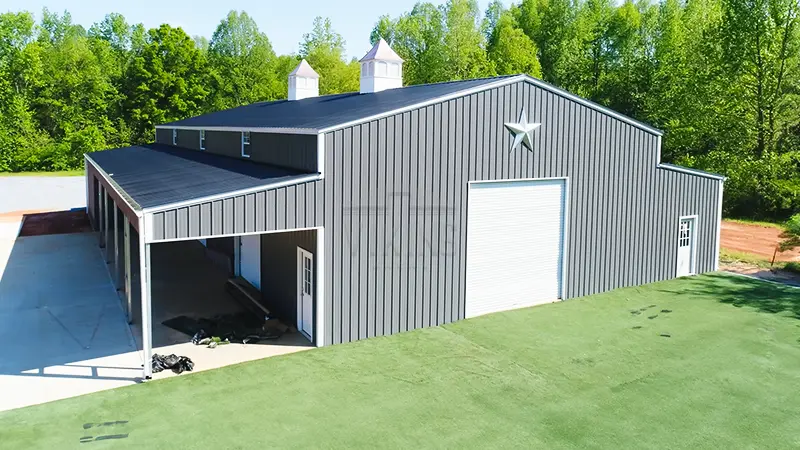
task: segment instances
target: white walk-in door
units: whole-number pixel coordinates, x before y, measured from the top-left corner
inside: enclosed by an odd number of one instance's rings
[[[313,257],[311,253],[299,247],[298,248],[298,264],[297,268],[298,274],[297,280],[298,286],[297,328],[310,339],[313,339],[313,294],[314,290],[313,275]]]
[[[678,243],[677,274],[678,277],[691,275],[695,274],[695,250],[696,246],[695,241],[696,217],[682,217],[679,222]]]
[[[260,235],[246,235],[240,237],[240,270],[241,276],[247,280],[251,284],[258,289],[260,289],[261,269],[261,262],[260,257],[261,253],[260,242]]]
[[[554,301],[561,297],[566,198],[566,179],[561,179],[474,182],[469,185],[468,197],[466,293],[466,318],[488,313]]]

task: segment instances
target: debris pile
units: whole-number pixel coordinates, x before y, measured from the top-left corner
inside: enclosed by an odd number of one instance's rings
[[[179,374],[185,371],[193,371],[194,364],[190,358],[173,354],[165,356],[157,354],[152,355],[152,372],[157,373],[170,368],[174,373]]]
[[[232,343],[254,344],[261,341],[275,339],[294,330],[277,319],[263,316],[259,317],[247,312],[219,315],[212,318],[204,318],[196,319],[186,316],[179,316],[163,322],[163,324],[191,336],[191,342],[196,345],[203,345],[211,348]]]

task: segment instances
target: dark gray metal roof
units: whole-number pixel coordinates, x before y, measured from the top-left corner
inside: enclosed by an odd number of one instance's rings
[[[232,158],[158,144],[148,144],[89,153],[85,155],[98,167],[121,189],[120,194],[128,198],[134,208],[150,208],[214,196],[268,185],[299,182],[313,175],[241,159]]]
[[[316,97],[293,101],[282,100],[269,102],[261,102],[206,114],[161,125],[163,127],[221,127],[246,128],[322,129],[411,106],[461,91],[489,84],[511,76],[498,77],[412,86],[366,94],[361,94],[357,92]]]

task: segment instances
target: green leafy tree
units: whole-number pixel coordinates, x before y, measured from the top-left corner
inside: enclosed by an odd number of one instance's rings
[[[493,74],[485,50],[485,40],[480,27],[480,14],[476,0],[449,0],[444,6],[445,33],[444,35],[446,70],[448,80],[459,80],[489,76]]]
[[[126,94],[125,110],[130,121],[134,142],[144,142],[152,140],[155,125],[192,116],[204,112],[209,91],[206,86],[207,78],[207,62],[205,56],[196,48],[193,40],[181,28],[174,28],[165,24],[158,28],[149,30],[144,44],[136,53],[126,71],[124,90]]]
[[[330,20],[318,17],[314,20],[312,32],[303,35],[303,40],[300,44],[300,56],[305,58],[320,76],[319,90],[321,95],[328,94],[358,91],[360,67],[356,59],[346,63],[344,56],[345,48],[345,41],[333,28]]]
[[[511,9],[520,26],[528,37],[536,44],[538,51],[538,57],[542,70],[542,76],[545,80],[560,86],[565,86],[571,74],[568,64],[569,58],[576,49],[569,47],[577,42],[574,37],[577,32],[576,23],[577,11],[581,8],[576,0],[523,0],[517,7]]]
[[[446,53],[444,39],[445,33],[444,16],[441,9],[431,3],[417,3],[410,11],[393,20],[383,16],[371,33],[371,41],[376,43],[379,38],[383,37],[404,60],[403,70],[404,84],[409,85],[446,81],[448,76],[446,68]]]
[[[777,249],[781,252],[785,252],[800,247],[800,214],[794,214],[786,223],[786,228],[781,236],[782,240]],[[775,258],[773,256],[773,264]]]
[[[39,130],[28,101],[30,90],[41,78],[41,65],[38,46],[35,41],[36,37],[33,16],[28,12],[0,14],[0,171],[13,171],[39,169],[42,150],[50,147],[50,143],[46,134]]]
[[[794,109],[795,103],[786,101],[797,94],[788,92],[790,76],[798,77],[796,71],[800,48],[800,37],[798,33],[798,2],[794,0],[723,0],[724,19],[722,23],[723,45],[726,66],[734,74],[740,78],[745,100],[754,119],[754,127],[756,131],[756,154],[760,156],[774,148],[779,123],[784,113],[796,121],[799,115]]]
[[[485,11],[481,26],[481,31],[486,42],[490,42],[494,33],[494,31],[497,27],[501,17],[507,10],[500,0],[493,0],[489,5]]]
[[[102,21],[93,25],[88,32],[88,36],[107,42],[115,51],[123,53],[131,49],[132,29],[126,21],[123,15],[116,13],[112,13],[105,16]]]
[[[277,99],[280,92],[275,72],[275,62],[276,56],[269,40],[265,34],[259,30],[255,21],[244,12],[231,11],[225,19],[219,24],[208,45],[208,61],[213,73],[210,88],[213,93],[211,103],[214,109],[223,109],[259,101]]]
[[[652,79],[655,68],[652,43],[654,39],[657,10],[654,6],[646,3],[635,4],[630,0],[615,8],[610,20],[608,34],[610,45],[607,72],[596,98],[604,104],[624,114],[643,119],[644,106],[652,85]]]
[[[493,63],[495,72],[501,75],[507,74],[526,73],[535,77],[541,77],[541,68],[537,56],[538,51],[535,44],[517,24],[511,12],[504,12],[498,19],[490,37],[488,48],[489,59]]]
[[[43,151],[42,164],[56,170],[81,166],[83,153],[99,150],[107,147],[106,136],[115,133],[108,118],[109,102],[115,95],[115,90],[106,67],[94,52],[86,31],[83,27],[72,24],[70,15],[66,13],[60,16],[44,10],[37,45],[42,68],[40,81],[31,90],[30,104],[38,126],[55,141],[54,145]]]

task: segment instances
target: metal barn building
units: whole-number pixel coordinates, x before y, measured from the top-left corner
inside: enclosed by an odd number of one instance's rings
[[[150,247],[171,241],[201,240],[225,250],[234,262],[234,271],[260,290],[265,303],[297,323],[297,328],[318,347],[446,323],[486,313],[566,299],[718,269],[723,177],[659,162],[662,132],[525,75],[402,87],[402,60],[381,40],[362,61],[361,92],[318,97],[318,76],[304,60],[289,77],[289,100],[253,104],[157,126],[156,143],[86,154],[88,209],[102,241],[118,261],[119,280],[131,306],[140,302],[145,362],[150,359]]]

